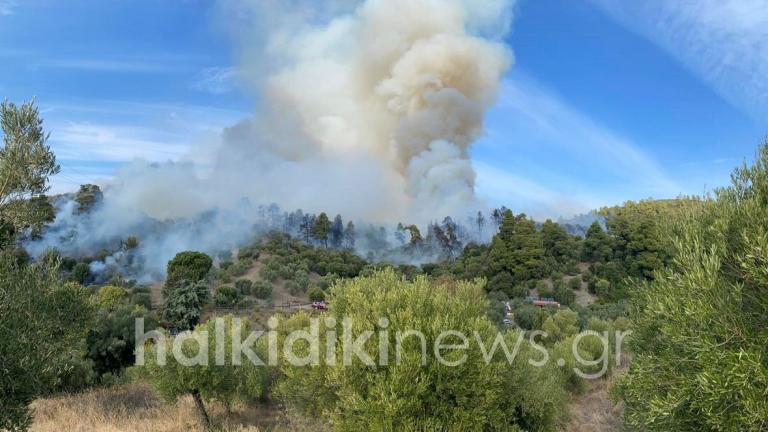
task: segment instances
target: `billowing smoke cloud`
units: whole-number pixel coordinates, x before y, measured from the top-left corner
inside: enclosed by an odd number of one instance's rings
[[[278,202],[282,207],[332,211],[368,220],[426,220],[438,214],[454,214],[474,204],[474,175],[468,155],[469,146],[483,133],[483,112],[493,101],[501,77],[510,64],[511,55],[503,44],[481,36],[503,34],[511,6],[508,2],[453,0],[370,0],[363,3],[335,2],[319,7],[317,2],[284,2],[262,1],[224,1],[222,15],[237,28],[236,35],[244,63],[241,76],[255,91],[259,101],[255,116],[225,130],[218,156],[204,177],[192,167],[160,167],[145,174],[129,169],[121,179],[122,185],[136,198],[137,207],[157,216],[178,217],[217,206],[227,207],[245,196],[256,202]],[[137,177],[149,180],[150,188],[143,184]]]
[[[474,194],[475,175],[469,156],[469,147],[483,132],[483,113],[493,102],[502,76],[511,63],[511,53],[499,39],[510,28],[512,5],[508,0],[403,0],[331,1],[221,0],[221,17],[233,31],[242,62],[240,75],[258,99],[254,116],[224,130],[213,160],[201,166],[190,163],[147,164],[139,161],[120,170],[114,183],[107,189],[105,203],[90,223],[106,225],[93,229],[102,235],[142,223],[131,214],[162,220],[196,217],[212,208],[234,211],[244,199],[254,203],[278,203],[282,208],[339,213],[350,218],[381,222],[402,221],[421,222],[479,207]],[[165,250],[200,249],[193,239],[181,239],[176,243],[160,242]],[[232,227],[209,226],[211,232],[232,232]],[[110,222],[108,214],[122,222]]]

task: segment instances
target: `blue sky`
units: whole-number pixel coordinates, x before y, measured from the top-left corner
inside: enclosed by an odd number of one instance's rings
[[[497,104],[487,115],[487,134],[473,147],[472,155],[478,174],[478,194],[495,204],[542,216],[566,215],[630,199],[697,194],[727,183],[731,168],[751,157],[768,130],[768,6],[761,0],[737,0],[688,2],[596,0],[522,0],[516,4],[512,31],[505,40],[514,53],[516,63],[505,78]],[[54,181],[55,192],[111,177],[116,167],[137,157],[160,162],[192,153],[198,161],[207,157],[196,150],[217,139],[221,129],[249,115],[255,103],[250,92],[238,84],[233,44],[217,15],[215,2],[204,0],[66,0],[0,0],[0,95],[18,102],[36,96],[64,171]]]

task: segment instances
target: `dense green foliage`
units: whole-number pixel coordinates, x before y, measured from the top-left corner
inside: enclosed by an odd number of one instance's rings
[[[47,144],[49,135],[42,128],[43,121],[34,102],[25,103],[19,106],[5,100],[0,106],[0,125],[3,135],[3,145],[0,149],[0,250],[11,248],[17,236],[29,228],[33,235],[40,232],[44,225],[55,218],[53,207],[44,195],[47,191],[49,178],[61,171],[55,156]]]
[[[217,291],[214,297],[214,302],[217,307],[229,308],[233,308],[239,306],[243,302],[244,298],[243,294],[236,287],[226,286],[221,286]]]
[[[59,279],[57,269],[46,265],[19,265],[12,256],[0,254],[0,360],[0,429],[24,429],[31,422],[28,406],[36,396],[55,387],[58,377],[65,372],[61,368],[67,366],[67,360],[79,357],[84,347],[82,342],[93,317],[93,310],[88,301],[89,293],[82,287],[75,284],[65,284]]]
[[[420,276],[410,283],[390,268],[367,277],[341,281],[333,287],[329,298],[331,315],[337,320],[336,332],[340,335],[342,318],[348,318],[355,334],[365,331],[377,332],[383,328],[378,317],[390,317],[387,337],[389,367],[371,367],[354,357],[351,365],[344,366],[340,360],[334,365],[323,361],[323,366],[311,368],[284,365],[280,393],[292,404],[308,414],[330,419],[336,431],[380,430],[553,430],[563,408],[565,394],[554,369],[529,367],[526,362],[537,355],[526,343],[511,367],[499,350],[487,364],[477,346],[466,350],[447,350],[442,353],[445,359],[454,362],[467,355],[466,362],[453,367],[442,364],[430,353],[423,357],[419,338],[403,338],[400,363],[396,366],[395,332],[417,329],[423,332],[428,346],[432,347],[439,333],[445,330],[455,330],[471,336],[475,331],[487,347],[491,346],[498,330],[486,317],[487,304],[481,282],[436,283]],[[309,316],[300,314],[293,317],[286,327],[303,328],[309,324]],[[364,346],[364,351],[377,360],[379,341],[373,337]],[[511,332],[503,336],[510,346],[514,345],[518,333]],[[309,346],[296,343],[294,350],[299,355],[306,354]],[[461,344],[457,339],[447,338],[445,344]],[[337,359],[343,358],[341,349],[337,343]],[[321,329],[319,334],[323,337],[327,329]]]
[[[517,216],[513,215],[511,211],[506,211],[498,234],[494,237],[489,249],[490,271],[495,274],[505,271],[511,275],[515,283],[521,283],[538,278],[543,276],[545,267],[544,254],[544,247],[541,235],[536,229],[534,222],[523,215]]]
[[[326,248],[328,247],[328,240],[330,232],[331,232],[332,224],[328,217],[326,213],[322,212],[316,219],[311,231],[312,238],[318,241],[323,243]]]
[[[167,295],[184,281],[194,283],[204,280],[207,276],[213,264],[212,258],[204,253],[191,251],[179,252],[167,265],[167,277],[165,287],[165,294]]]
[[[162,318],[175,329],[181,331],[194,329],[199,323],[205,307],[210,299],[210,294],[208,285],[204,282],[190,282],[183,280],[176,288],[171,291],[166,300],[163,310]]]
[[[560,268],[576,262],[579,257],[579,241],[577,237],[571,235],[560,225],[547,219],[541,227],[542,244],[549,269]]]
[[[157,361],[157,345],[150,349],[145,355],[146,363],[140,369],[165,400],[174,401],[182,395],[193,395],[201,422],[207,431],[210,427],[210,423],[204,402],[215,400],[230,405],[237,400],[252,401],[260,397],[267,388],[269,377],[269,368],[265,366],[257,366],[247,359],[233,359],[232,340],[239,335],[241,344],[250,333],[250,323],[244,319],[237,324],[230,315],[222,318],[223,338],[220,342],[225,349],[220,363],[216,360],[216,320],[210,320],[195,329],[194,334],[207,339],[207,363],[190,365],[182,364],[174,355],[168,355],[164,365]],[[194,338],[186,338],[183,343],[181,351],[187,359],[196,359],[202,347]],[[254,346],[254,350],[261,359],[266,359],[264,344]],[[167,338],[165,347],[166,353],[171,353],[173,348],[172,339]]]
[[[629,425],[644,430],[667,431],[691,430],[704,431],[762,431],[768,424],[768,356],[766,341],[768,334],[768,236],[765,223],[768,218],[768,145],[761,147],[753,166],[745,166],[734,172],[731,187],[716,191],[714,199],[693,207],[673,227],[676,239],[672,263],[669,268],[658,270],[652,281],[633,291],[634,362],[627,377],[619,387],[619,392],[626,404],[626,420]]]
[[[333,274],[343,277],[356,277],[365,265],[366,261],[348,250],[340,250],[317,248],[283,234],[275,233],[265,239],[262,249],[273,256],[267,264],[268,270],[264,270],[266,275],[265,279],[272,281],[279,279],[293,279],[299,269],[306,273],[312,271],[322,276]]]
[[[135,336],[135,319],[144,318],[144,331],[149,331],[157,327],[157,321],[145,307],[128,304],[123,304],[99,310],[95,321],[86,338],[87,348],[86,358],[93,363],[93,369],[99,376],[107,374],[117,375],[124,369],[134,364]]]
[[[598,221],[594,221],[588,229],[582,247],[582,261],[600,263],[610,260],[613,255],[613,243],[608,235],[603,229]]]
[[[84,184],[86,185],[81,185],[74,199],[78,206],[76,210],[77,213],[87,213],[93,210],[103,199],[103,194],[99,186],[91,184]]]

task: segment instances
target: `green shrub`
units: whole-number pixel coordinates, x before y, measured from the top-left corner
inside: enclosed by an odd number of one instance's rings
[[[225,274],[231,278],[242,277],[252,266],[252,262],[245,260],[239,260],[228,267]]]
[[[285,287],[291,295],[295,296],[299,296],[305,292],[301,289],[301,288],[296,282],[292,280],[288,280],[285,284]]]
[[[235,288],[243,295],[253,295],[253,281],[245,279],[235,281]]]
[[[260,255],[260,247],[257,245],[252,245],[243,248],[238,251],[238,260],[250,260],[252,261],[258,259]]]
[[[134,292],[131,296],[130,302],[134,305],[141,306],[148,310],[151,310],[153,305],[152,304],[151,294],[142,292]]]
[[[309,292],[309,297],[310,301],[316,302],[320,302],[325,300],[326,296],[325,292],[321,289],[317,287],[313,287]]]
[[[611,289],[611,283],[604,279],[598,279],[595,284],[594,294],[602,298],[605,298],[609,296]]]
[[[567,264],[566,265],[565,270],[566,274],[573,276],[580,274],[581,270],[578,265],[578,263],[574,261],[571,261]]]
[[[489,292],[499,291],[511,296],[515,283],[513,276],[508,272],[503,271],[498,273],[491,278],[486,285],[486,290]]]
[[[510,292],[508,297],[513,298],[523,299],[529,296],[530,292],[526,284],[517,284]]]
[[[278,280],[281,276],[282,268],[281,264],[276,260],[272,259],[260,270],[260,274],[261,278],[270,282],[274,282]]]
[[[553,293],[555,300],[564,306],[570,306],[574,303],[576,299],[576,295],[572,289],[564,284],[559,284]]]
[[[109,310],[114,310],[120,305],[125,303],[128,299],[128,294],[126,290],[122,288],[110,285],[108,285],[99,289],[94,298],[95,303],[99,308]]]
[[[136,285],[131,289],[132,294],[143,293],[150,294],[151,292],[151,287],[150,287],[146,285]]]
[[[0,360],[0,430],[25,430],[31,422],[31,415],[28,406],[37,397],[54,387],[60,371],[56,369],[70,359],[79,357],[83,339],[93,320],[93,307],[86,290],[81,286],[71,283],[63,284],[55,268],[40,264],[20,264],[14,256],[0,253]]]
[[[99,375],[109,373],[118,374],[123,368],[134,365],[135,319],[143,319],[145,332],[151,331],[157,327],[157,322],[153,315],[145,308],[127,305],[123,305],[114,310],[100,310],[94,324],[86,337],[87,357],[93,364],[94,371]]]
[[[54,393],[73,393],[81,391],[93,386],[98,383],[99,379],[98,375],[94,370],[93,363],[91,360],[78,357],[71,357],[62,360],[56,365],[55,380],[50,391]]]
[[[540,297],[549,298],[554,297],[554,290],[552,286],[545,281],[537,281],[536,288]]]
[[[91,273],[89,264],[82,262],[78,262],[72,269],[69,276],[69,280],[81,284],[85,284],[91,277]]]
[[[579,275],[570,279],[568,283],[570,288],[574,290],[580,290],[582,285],[582,279],[580,275]]]
[[[253,284],[252,289],[252,295],[260,299],[267,299],[271,297],[273,289],[271,284],[266,282],[260,281]]]
[[[233,287],[229,286],[223,286],[219,287],[215,296],[214,297],[214,302],[216,306],[221,307],[225,307],[229,308],[238,306],[243,299],[243,296],[239,290]]]
[[[514,310],[514,320],[517,325],[524,330],[533,330],[540,329],[543,322],[547,315],[541,308],[531,305],[523,305]]]
[[[309,276],[306,271],[301,270],[297,270],[293,276],[293,280],[299,289],[303,292],[307,292],[310,284],[310,280]]]
[[[546,318],[541,327],[542,330],[546,332],[548,337],[544,340],[548,345],[552,345],[557,342],[562,340],[570,336],[574,336],[579,331],[578,322],[578,315],[577,313],[566,308],[558,311],[554,314]]]
[[[324,276],[322,276],[320,281],[318,284],[319,288],[320,288],[325,291],[329,289],[334,283],[340,279],[341,279],[337,274],[331,273]]]

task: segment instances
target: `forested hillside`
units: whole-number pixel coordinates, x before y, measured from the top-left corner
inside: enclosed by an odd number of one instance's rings
[[[148,406],[124,401],[95,428],[139,428],[111,424],[136,413],[147,413],[147,421],[159,421],[157,412],[187,409],[196,416],[167,430],[270,428],[293,430],[490,430],[541,431],[570,429],[573,424],[568,412],[587,392],[615,381],[616,402],[623,405],[625,426],[634,430],[765,430],[768,423],[767,280],[768,145],[761,146],[755,163],[735,170],[733,184],[706,197],[634,202],[595,211],[600,217],[579,235],[552,220],[536,221],[507,207],[475,215],[462,225],[447,217],[423,227],[404,222],[387,227],[301,212],[282,212],[275,206],[263,207],[248,238],[225,239],[218,249],[174,251],[159,281],[137,280],[152,255],[134,253],[157,233],[205,226],[205,217],[190,221],[154,221],[142,237],[131,231],[117,239],[104,239],[103,249],[69,251],[53,249],[31,256],[24,247],[47,235],[61,199],[76,203],[72,216],[86,219],[106,199],[98,187],[86,184],[73,197],[46,198],[48,178],[58,170],[35,104],[2,104],[4,143],[0,156],[0,430],[43,430],[56,422],[44,408],[73,392],[110,396],[138,391]],[[275,339],[252,341],[254,355],[271,360],[261,365],[218,352],[214,337],[223,337],[227,347],[244,344],[251,330],[271,331]],[[347,331],[379,336],[356,344],[364,353],[347,361],[346,342],[328,342]],[[158,352],[178,350],[190,358],[202,354],[222,362],[189,366],[175,356],[164,363],[155,360]],[[136,335],[155,330],[170,339],[137,340]],[[418,330],[423,339],[399,337],[410,330]],[[273,355],[272,342],[292,348]],[[318,358],[311,368],[295,360]],[[313,340],[323,344],[322,355],[310,345]],[[197,337],[176,343],[173,335]],[[436,346],[432,357],[424,347]],[[220,333],[217,318],[226,324]],[[245,413],[264,413],[260,419]]]

